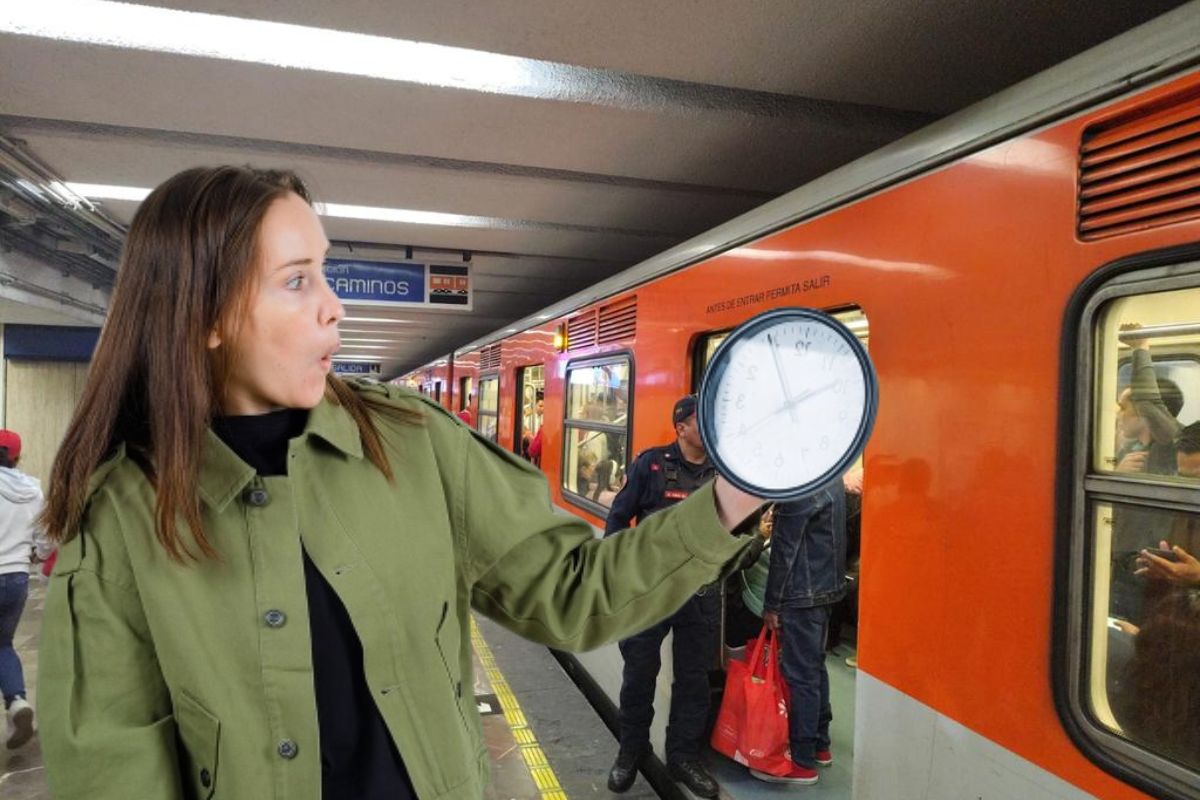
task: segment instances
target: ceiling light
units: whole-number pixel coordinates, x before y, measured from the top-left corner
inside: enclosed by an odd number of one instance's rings
[[[507,227],[511,225],[511,221],[490,217],[476,216],[417,210],[326,203],[315,203],[314,208],[319,215],[329,217],[440,226],[488,228]]]
[[[533,72],[553,65],[521,58],[461,48],[290,24],[98,0],[40,0],[31,3],[9,2],[0,5],[0,31],[64,41],[350,75],[502,94],[533,95],[538,88]]]
[[[65,186],[74,194],[91,199],[125,200],[139,202],[149,195],[152,189],[144,188],[97,184],[69,183]]]
[[[511,229],[522,224],[517,221],[500,218],[456,214],[419,210],[326,203],[314,203],[314,210],[321,216],[329,217],[438,226],[467,227],[487,229]],[[77,195],[91,199],[122,200],[140,202],[153,190],[148,188],[95,184],[67,183],[66,187]]]

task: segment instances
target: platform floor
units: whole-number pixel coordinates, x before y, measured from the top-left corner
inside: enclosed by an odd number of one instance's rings
[[[614,737],[547,649],[523,640],[481,617],[473,634],[476,675],[475,693],[483,718],[484,737],[492,759],[492,779],[483,800],[579,800],[589,798],[616,798],[606,787],[607,773],[617,750]],[[853,739],[854,674],[840,656],[829,660],[835,717],[833,728],[835,765],[821,771],[822,781],[811,788],[759,783],[742,766],[710,752],[709,766],[722,785],[722,797],[731,800],[762,800],[785,792],[821,800],[849,798]],[[14,753],[0,747],[0,796],[7,800],[50,800],[38,737]],[[46,582],[39,573],[32,579],[30,596],[15,642],[24,666],[30,701],[37,707],[37,643],[40,632]],[[630,791],[620,797],[624,800],[648,800],[659,796],[641,775]],[[853,652],[842,646],[843,656]]]

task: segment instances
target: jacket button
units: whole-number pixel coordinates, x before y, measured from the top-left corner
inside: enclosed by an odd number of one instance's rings
[[[212,783],[210,771],[206,768],[200,770],[200,782],[204,788],[210,788]]]
[[[285,759],[291,759],[295,758],[298,752],[298,747],[291,739],[284,739],[278,743],[277,750],[279,756]]]
[[[267,625],[272,628],[280,628],[286,623],[286,616],[281,610],[272,609],[264,613],[264,620]]]
[[[246,500],[251,506],[261,507],[267,505],[270,499],[269,493],[264,488],[253,488],[246,493]]]

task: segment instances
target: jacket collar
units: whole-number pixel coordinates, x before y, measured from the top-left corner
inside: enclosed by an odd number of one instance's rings
[[[209,428],[206,432],[200,471],[199,493],[202,500],[217,511],[221,510],[245,488],[256,477],[256,471],[238,456]],[[360,460],[363,456],[362,445],[357,425],[346,411],[326,397],[310,413],[302,437],[306,443],[314,437],[319,438],[346,455]]]

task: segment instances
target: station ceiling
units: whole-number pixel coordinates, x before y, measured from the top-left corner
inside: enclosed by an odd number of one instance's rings
[[[339,357],[379,363],[383,378],[403,373],[508,325],[903,136],[1182,4],[1179,0],[792,0],[646,2],[642,0],[339,0],[179,0],[136,5],[90,0],[14,0],[0,8],[0,323],[95,325],[103,320],[123,233],[138,205],[113,189],[148,189],[188,166],[228,163],[297,169],[331,211],[323,220],[337,258],[468,265],[473,298],[471,310],[350,306]]]

